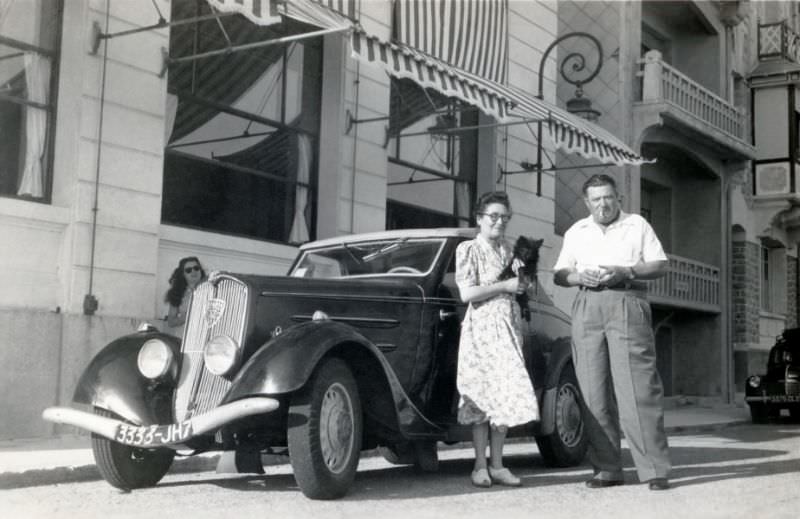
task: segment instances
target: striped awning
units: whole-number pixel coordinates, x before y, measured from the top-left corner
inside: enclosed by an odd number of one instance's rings
[[[354,15],[352,0],[285,0],[278,2],[271,0],[207,0],[211,6],[222,11],[240,13],[258,25],[268,25],[280,22],[284,15],[324,29],[350,31],[351,52],[353,57],[363,62],[382,67],[390,76],[410,79],[424,88],[430,88],[446,96],[456,98],[478,109],[502,123],[512,123],[521,121],[544,122],[554,145],[567,152],[617,165],[638,165],[648,162],[614,135],[597,125],[585,120],[527,92],[475,74],[407,45],[384,41],[363,31],[353,19]]]
[[[502,121],[507,119],[511,101],[494,86],[498,84],[477,77],[408,46],[383,41],[360,30],[354,30],[351,36],[351,48],[353,57],[363,62],[381,66],[393,77],[410,79],[425,88],[431,88],[449,97],[454,97],[478,108],[485,113]]]
[[[395,2],[395,39],[399,42],[419,50],[458,68],[499,83],[505,83],[508,42],[508,0],[407,0]]]
[[[340,30],[347,30],[353,27],[354,5],[354,0],[289,0],[285,1],[267,0],[206,0],[213,8],[222,12],[234,12],[242,15],[258,25],[266,26],[282,22],[283,16],[287,16],[305,23],[325,29]]]
[[[585,158],[599,160],[605,163],[613,163],[617,165],[639,165],[650,162],[642,157],[609,131],[597,125],[518,88],[503,86],[503,90],[514,105],[508,116],[509,121],[524,119],[544,120],[554,145],[565,152],[577,154]]]

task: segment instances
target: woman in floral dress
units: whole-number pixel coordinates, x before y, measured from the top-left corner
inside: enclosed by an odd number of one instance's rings
[[[460,338],[457,381],[460,398],[458,416],[459,423],[471,425],[476,458],[471,480],[475,486],[488,487],[493,483],[518,487],[522,481],[503,466],[502,451],[508,428],[538,419],[539,413],[534,390],[523,361],[520,310],[514,296],[528,288],[515,277],[498,282],[499,275],[512,259],[512,250],[504,238],[506,226],[512,215],[507,193],[491,192],[481,196],[477,204],[476,220],[479,228],[477,238],[459,244],[456,254],[456,279],[462,300],[469,304],[462,326]],[[490,464],[487,468],[486,447],[490,443]]]

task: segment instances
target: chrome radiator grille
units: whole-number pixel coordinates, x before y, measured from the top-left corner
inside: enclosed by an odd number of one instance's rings
[[[243,339],[248,299],[248,288],[240,281],[226,275],[216,275],[212,273],[211,278],[197,287],[193,295],[184,332],[179,379],[174,401],[174,415],[176,421],[181,421],[214,408],[218,405],[230,387],[230,381],[209,372],[204,365],[203,352],[206,343],[212,338],[219,335],[228,335],[241,347]]]
[[[800,395],[800,370],[795,367],[787,366],[785,372],[785,389],[787,395]]]

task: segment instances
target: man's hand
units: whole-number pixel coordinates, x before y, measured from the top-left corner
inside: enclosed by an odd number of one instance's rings
[[[587,269],[578,271],[577,273],[580,285],[593,288],[605,283],[604,280],[608,274],[602,269]]]
[[[631,271],[631,267],[612,265],[605,265],[600,267],[601,269],[605,269],[606,273],[600,278],[600,284],[608,286],[615,286],[619,284],[632,279]]]

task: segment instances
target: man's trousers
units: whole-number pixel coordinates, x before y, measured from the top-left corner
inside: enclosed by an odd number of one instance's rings
[[[598,290],[580,289],[573,304],[572,313],[573,356],[578,380],[585,404],[584,415],[589,442],[589,457],[598,478],[620,480],[623,474],[620,441],[620,424],[629,447],[641,482],[656,478],[667,477],[671,468],[663,418],[663,390],[661,380],[657,372],[654,338],[651,322],[651,310],[644,291],[636,289],[619,290],[613,289]]]

